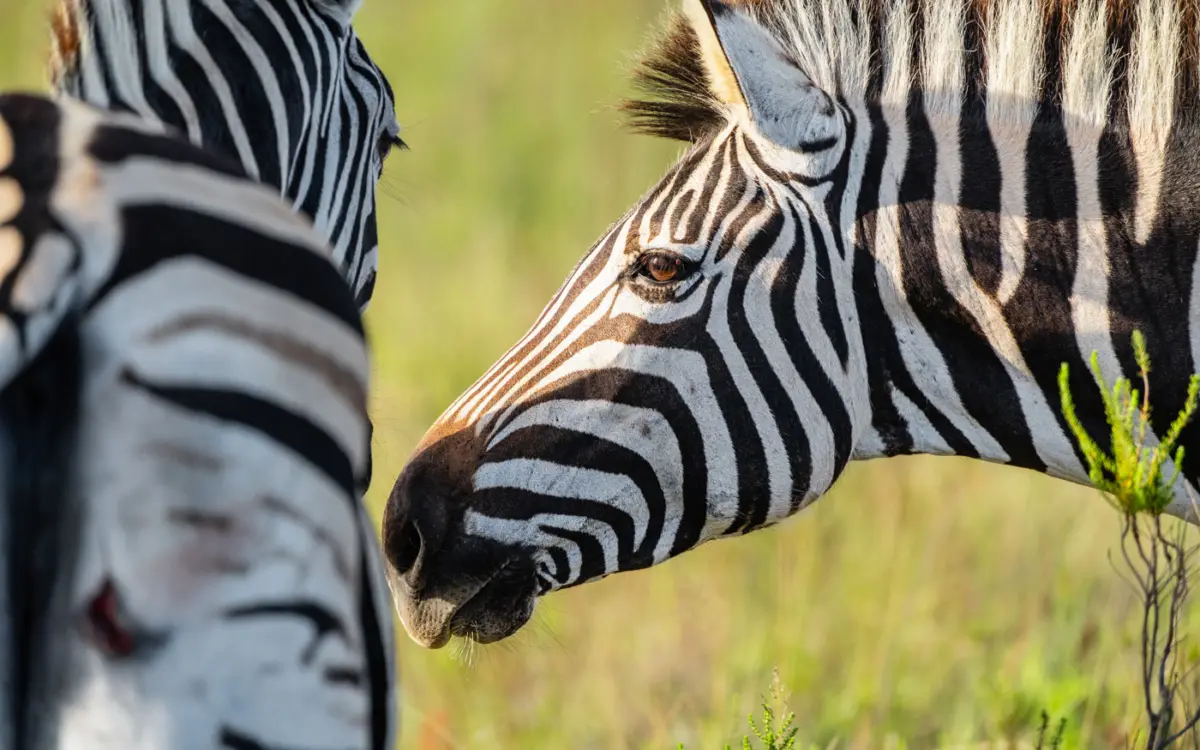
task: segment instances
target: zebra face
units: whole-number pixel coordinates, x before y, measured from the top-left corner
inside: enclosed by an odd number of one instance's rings
[[[825,491],[844,467],[865,415],[865,366],[850,289],[849,241],[842,215],[854,155],[851,113],[808,81],[755,20],[714,3],[698,14],[700,46],[709,37],[737,77],[726,82],[741,95],[723,107],[724,124],[698,142],[672,171],[585,256],[528,333],[445,413],[429,432],[394,487],[384,521],[385,549],[400,617],[416,642],[437,648],[455,634],[486,642],[507,636],[526,623],[538,595],[617,572],[652,566],[710,539],[749,532],[782,519]],[[773,98],[784,88],[790,100],[780,107]],[[708,80],[720,82],[720,70],[709,70]]]

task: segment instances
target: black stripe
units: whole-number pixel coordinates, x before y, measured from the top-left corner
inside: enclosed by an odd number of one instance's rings
[[[841,223],[835,219],[831,226],[830,218],[838,214],[827,214],[824,221],[818,221],[816,214],[810,206],[806,220],[809,230],[808,234],[812,243],[812,258],[816,264],[816,286],[818,315],[844,371],[848,362],[848,339],[843,325],[842,314],[833,281],[831,258],[824,230],[830,228],[835,229],[830,233],[839,240]],[[796,221],[801,221],[800,216],[795,216]],[[838,251],[840,256],[841,250],[839,246]],[[801,228],[797,225],[798,233]]]
[[[839,141],[837,136],[799,143],[794,150],[800,153],[814,154],[827,150],[837,145]]]
[[[113,111],[133,112],[133,108],[127,103],[120,99],[116,85],[116,79],[110,65],[110,56],[106,54],[95,55],[101,85],[108,99],[108,108]],[[98,50],[109,50],[112,40],[108,39],[107,29],[102,25],[96,24],[92,30],[94,48]]]
[[[221,747],[230,750],[276,750],[264,744],[260,741],[230,728],[226,727],[221,729],[220,739]]]
[[[350,459],[327,433],[303,416],[251,395],[232,391],[209,388],[159,385],[146,381],[130,370],[125,370],[121,377],[122,382],[145,391],[178,407],[251,428],[294,452],[323,473],[352,496],[355,484]]]
[[[347,189],[346,194],[336,195],[331,205],[335,205],[339,199],[343,208],[335,214],[333,226],[329,230],[334,245],[340,244],[340,240],[347,231],[347,225],[352,220],[357,222],[358,216],[351,216],[347,208],[353,205],[352,194],[363,189],[364,185],[368,187],[373,186],[373,181],[362,180],[365,159],[360,155],[360,149],[374,150],[375,143],[365,144],[358,143],[361,138],[348,126],[355,122],[354,114],[365,109],[361,96],[353,86],[343,85],[343,91],[348,91],[356,106],[352,110],[345,94],[337,100],[342,122],[345,126],[340,128],[333,173],[326,172],[325,153],[330,146],[327,142],[317,163],[319,173],[326,187],[335,186],[342,180],[343,172],[349,172],[345,182]],[[353,260],[354,246],[348,246],[348,255],[342,259],[343,271],[348,270]]]
[[[726,156],[721,168],[729,175],[719,202],[713,209],[716,217],[713,227],[714,237],[719,233],[723,232],[721,244],[715,246],[710,239],[701,262],[709,260],[711,251],[713,258],[719,260],[728,250],[726,244],[736,236],[738,228],[729,225],[729,219],[733,216],[738,205],[746,196],[749,185],[748,177],[738,158],[738,142],[732,137],[725,139],[726,149]]]
[[[65,654],[53,645],[61,636],[57,621],[67,616],[59,604],[72,586],[82,518],[69,490],[80,414],[80,389],[83,367],[77,321],[69,317],[35,357],[0,392],[0,491],[7,506],[0,527],[6,537],[0,545],[4,553],[4,600],[0,602],[9,641],[0,645],[6,652],[0,660],[9,703],[0,709],[4,739],[17,748],[41,746],[47,739],[41,734],[46,712],[54,708],[54,693],[62,688],[51,675],[65,674],[71,668],[62,661]]]
[[[858,223],[853,270],[853,285],[865,350],[873,424],[884,444],[884,451],[888,456],[912,452],[912,437],[891,398],[889,368],[904,368],[893,322],[885,310],[878,287],[878,267],[874,251],[882,175],[886,160],[889,131],[880,105],[868,105],[871,138],[864,168],[857,209]]]
[[[390,670],[394,669],[392,658],[385,646],[381,623],[384,617],[390,618],[390,613],[382,613],[377,610],[374,594],[375,586],[369,569],[373,562],[367,557],[375,544],[374,540],[367,537],[363,524],[359,523],[360,576],[359,587],[359,617],[362,629],[363,655],[367,672],[370,709],[370,750],[387,750],[388,731],[395,708],[392,704],[390,692],[391,679]]]
[[[751,139],[743,136],[739,139],[745,149],[746,153],[757,169],[770,181],[776,184],[790,186],[816,187],[825,185],[828,178],[824,175],[813,177],[796,173],[786,173],[777,169],[766,160],[757,144]]]
[[[143,0],[127,0],[130,16],[133,21],[131,27],[136,39],[136,54],[140,59],[138,84],[149,108],[165,124],[177,130],[181,137],[186,137],[188,124],[182,111],[174,100],[159,84],[151,73],[150,62],[149,38],[152,32],[163,41],[168,50],[172,45],[172,38],[168,28],[169,24],[164,13],[162,26],[154,29],[147,28]],[[164,59],[161,66],[166,66],[169,61]],[[126,83],[133,84],[133,80]]]
[[[683,226],[682,219],[688,209],[695,207],[691,217],[699,215],[703,217],[705,206],[694,206],[697,196],[696,191],[689,188],[682,193],[671,197],[675,204],[675,208],[667,227],[670,233],[670,238],[676,242],[686,242],[687,227]]]
[[[755,425],[747,403],[729,369],[726,359],[727,354],[708,332],[706,323],[716,314],[733,315],[732,305],[728,304],[732,294],[732,278],[726,298],[719,307],[714,302],[722,280],[716,275],[710,283],[709,291],[704,308],[696,317],[697,325],[705,326],[702,332],[692,331],[697,343],[692,347],[702,355],[720,414],[719,418],[728,428],[735,456],[738,484],[738,513],[723,534],[734,534],[744,529],[759,512],[757,506],[770,497],[768,474],[764,445]],[[727,320],[732,335],[732,320]]]
[[[852,218],[843,216],[843,204],[850,179],[850,162],[857,134],[858,122],[850,109],[839,104],[838,110],[844,118],[845,134],[845,146],[836,165],[829,175],[829,190],[824,201],[827,221],[821,223],[821,229],[828,229],[838,258],[844,260],[848,257],[842,229]],[[849,362],[848,338],[844,329],[842,313],[838,306],[831,273],[827,272],[831,259],[821,250],[825,244],[823,233],[817,247],[819,268],[818,287],[818,304],[824,327],[837,354],[843,371],[847,369]],[[814,236],[818,236],[814,222]]]
[[[177,207],[164,205],[140,205],[122,209],[124,251],[110,277],[92,300],[93,307],[121,284],[167,261],[188,256],[204,259],[231,271],[286,293],[335,317],[360,334],[363,330],[359,314],[348,286],[327,259],[316,253],[254,231],[254,227],[234,224],[223,219]]]
[[[173,70],[192,100],[197,115],[200,134],[200,145],[207,150],[224,155],[240,164],[241,160],[233,141],[231,129],[224,117],[221,102],[206,71],[200,66],[186,49],[181,47],[173,37],[168,49],[168,67]]]
[[[236,729],[226,726],[221,729],[219,741],[222,750],[303,750],[299,747],[291,748],[275,744],[268,745],[257,739]]]
[[[683,228],[677,226],[674,231],[678,241],[687,244],[703,243],[707,238],[701,237],[705,221],[711,211],[714,198],[722,177],[727,172],[732,144],[731,139],[726,139],[717,146],[712,156],[711,166],[705,176],[703,188],[697,199],[695,210],[691,213],[687,227]]]
[[[95,129],[93,137],[88,146],[88,153],[104,164],[119,165],[131,159],[147,157],[178,164],[196,165],[212,172],[236,178],[246,178],[246,174],[240,162],[234,160],[223,154],[198,148],[193,144],[174,135],[155,135],[116,125],[101,124]]]
[[[936,178],[937,153],[936,142],[925,114],[921,90],[914,89],[910,94],[906,114],[909,137],[908,157],[900,188],[900,246],[905,254],[902,265],[903,293],[910,301],[918,318],[947,362],[954,385],[968,412],[977,417],[997,403],[995,393],[986,393],[973,376],[979,363],[986,382],[1004,389],[999,392],[1009,396],[1012,404],[1012,385],[992,350],[981,337],[981,332],[969,314],[959,306],[945,286],[937,257],[932,212]],[[950,446],[960,455],[978,456],[976,448],[968,444]]]
[[[960,151],[963,176],[959,201],[960,233],[963,253],[970,275],[986,294],[994,296],[998,291],[1002,276],[1002,260],[999,217],[1001,206],[1002,173],[998,153],[987,126],[985,94],[981,87],[974,94],[969,87],[965,97],[959,125]],[[978,64],[983,52],[980,48],[975,55],[966,55],[970,63]],[[969,69],[967,81],[975,82],[978,75]]]
[[[606,235],[579,262],[568,276],[568,280],[543,309],[531,327],[531,331],[546,322],[552,307],[560,302],[559,313],[566,309],[606,268],[623,228],[636,224],[636,217],[632,215],[614,225]],[[511,383],[539,365],[539,361],[530,359],[530,353],[547,339],[543,336],[530,337],[505,356],[509,361],[504,371],[488,374],[488,386],[516,371],[521,373],[506,382]],[[542,351],[553,351],[555,345],[573,330],[581,320],[598,306],[601,295],[591,301],[576,319],[576,325],[565,327],[566,333],[560,334]],[[502,388],[493,393],[493,398],[506,389]]]
[[[1025,270],[1018,288],[1003,310],[1005,321],[1015,337],[1026,363],[1063,432],[1071,435],[1059,407],[1058,375],[1063,360],[1071,365],[1071,387],[1084,424],[1089,424],[1088,414],[1096,402],[1087,394],[1094,393],[1088,367],[1078,354],[1070,300],[1078,263],[1077,192],[1072,155],[1061,111],[1056,107],[1044,106],[1037,115],[1026,148],[1026,172],[1027,236]],[[1019,466],[1045,471],[1045,463],[1017,457]],[[1082,460],[1076,441],[1068,440]]]
[[[308,621],[315,631],[316,638],[320,639],[335,634],[346,637],[345,629],[339,617],[325,605],[309,600],[297,600],[293,601],[273,601],[230,608],[224,612],[224,616],[234,620],[284,616],[295,617]]]

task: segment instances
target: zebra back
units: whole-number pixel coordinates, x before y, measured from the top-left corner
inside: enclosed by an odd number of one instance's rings
[[[394,733],[391,624],[373,529],[355,490],[368,466],[368,352],[356,306],[321,237],[270,190],[247,179],[239,167],[132,117],[101,113],[75,101],[0,95],[0,432],[6,439],[3,590],[7,649],[0,662],[7,747],[163,748],[266,747],[390,748]]]

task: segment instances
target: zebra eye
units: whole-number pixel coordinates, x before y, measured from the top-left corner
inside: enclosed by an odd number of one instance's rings
[[[638,269],[638,274],[658,284],[664,284],[681,281],[687,276],[690,270],[683,259],[675,255],[663,253],[653,253],[645,256],[641,259]]]

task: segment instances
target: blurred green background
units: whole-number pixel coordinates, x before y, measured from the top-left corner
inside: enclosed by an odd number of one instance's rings
[[[1130,592],[1106,558],[1117,538],[1117,520],[1095,493],[1020,471],[950,459],[903,459],[853,467],[825,501],[780,528],[710,545],[651,571],[619,575],[542,601],[534,624],[512,641],[486,648],[422,651],[401,635],[402,748],[666,748],[711,749],[738,739],[778,667],[806,747],[902,748],[1003,746],[1033,741],[1041,710],[1067,719],[1067,747],[1119,747],[1139,716],[1137,615]],[[623,132],[614,106],[627,91],[624,72],[672,0],[553,2],[549,0],[368,0],[356,26],[396,87],[399,114],[412,150],[391,160],[382,198],[382,270],[368,322],[375,346],[376,482],[370,497],[376,518],[393,479],[427,424],[521,334],[582,253],[668,166],[679,147]],[[0,88],[43,87],[46,0],[0,0]]]

